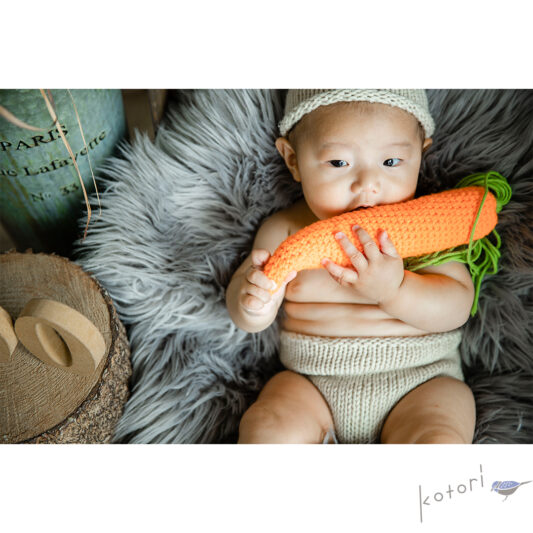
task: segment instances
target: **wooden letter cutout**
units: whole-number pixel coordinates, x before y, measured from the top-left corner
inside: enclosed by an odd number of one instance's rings
[[[18,343],[17,337],[15,333],[11,317],[1,306],[0,308],[0,362],[8,362]]]
[[[90,375],[95,371],[106,351],[105,341],[101,333],[91,321],[82,314],[68,306],[56,301],[45,299],[32,299],[27,304],[16,321],[14,328],[17,336],[26,349],[45,363],[69,371],[83,375]]]

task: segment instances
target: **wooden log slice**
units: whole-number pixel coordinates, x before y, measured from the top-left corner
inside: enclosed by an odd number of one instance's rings
[[[79,266],[60,256],[41,254],[8,252],[0,255],[0,304],[11,316],[14,322],[28,302],[34,298],[45,298],[65,304],[87,317],[98,329],[105,339],[106,351],[93,374],[79,375],[64,368],[55,367],[45,363],[33,355],[19,341],[9,361],[0,363],[0,443],[102,443],[109,442],[129,394],[128,381],[131,374],[130,353],[126,332],[105,289]]]

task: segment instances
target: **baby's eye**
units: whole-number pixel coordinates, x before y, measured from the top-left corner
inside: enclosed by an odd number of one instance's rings
[[[343,167],[348,165],[349,164],[345,161],[343,160],[329,160],[331,161],[328,161],[332,166],[337,167]]]
[[[393,167],[397,165],[401,160],[402,159],[396,158],[390,158],[386,160],[385,160],[383,164],[386,166]]]

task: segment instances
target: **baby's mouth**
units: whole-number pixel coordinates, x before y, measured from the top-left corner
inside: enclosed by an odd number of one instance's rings
[[[373,205],[369,204],[361,204],[352,209],[352,211],[356,211],[362,209],[370,207],[373,207]]]

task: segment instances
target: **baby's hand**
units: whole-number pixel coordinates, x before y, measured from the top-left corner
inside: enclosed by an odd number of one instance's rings
[[[286,284],[296,277],[297,271],[291,271],[277,290],[272,295],[270,291],[276,288],[276,284],[265,275],[263,271],[264,266],[270,257],[270,252],[265,249],[254,249],[251,254],[252,264],[247,271],[243,279],[239,294],[239,303],[247,313],[255,315],[267,315],[277,310],[283,297]]]
[[[364,250],[364,254],[359,251],[343,232],[337,233],[336,238],[349,258],[354,268],[345,268],[327,259],[323,259],[322,263],[331,275],[339,284],[354,288],[359,294],[375,301],[379,304],[394,297],[403,281],[404,275],[403,261],[397,252],[392,242],[384,230],[379,235],[381,251],[368,233],[358,226],[353,226],[353,230],[357,235]]]

